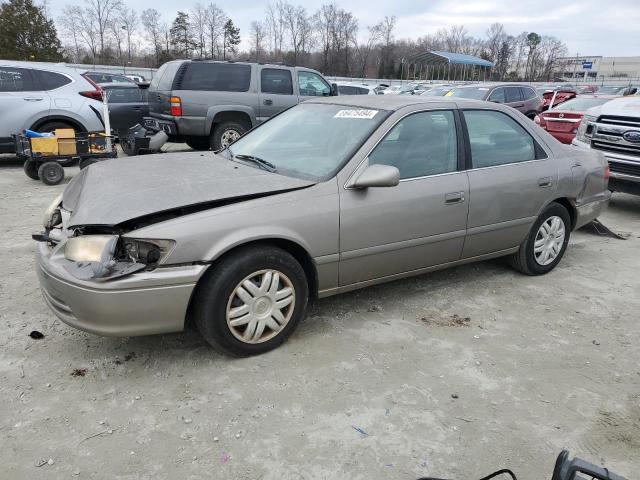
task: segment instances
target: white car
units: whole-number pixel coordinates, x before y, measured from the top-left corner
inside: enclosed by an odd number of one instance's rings
[[[339,95],[377,95],[376,90],[377,86],[372,86],[365,84],[361,83],[341,82],[337,82]]]
[[[15,147],[11,136],[27,129],[43,132],[50,132],[58,128],[72,128],[77,131],[97,131],[104,130],[102,115],[102,92],[98,86],[71,68],[56,64],[0,60],[0,153],[13,153]]]
[[[400,85],[393,85],[384,90],[383,89],[383,94],[387,95],[388,94],[399,94],[403,87]]]

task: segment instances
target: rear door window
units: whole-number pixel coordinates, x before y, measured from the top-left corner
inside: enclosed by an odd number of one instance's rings
[[[265,68],[261,72],[261,93],[276,94],[293,95],[293,86],[291,73],[289,70]]]
[[[71,83],[72,80],[64,75],[58,73],[46,71],[38,70],[33,70],[36,76],[42,89],[48,91],[56,89],[68,84]]]
[[[523,97],[524,100],[528,100],[532,99],[537,96],[537,94],[535,90],[531,88],[527,87],[520,87]]]
[[[329,96],[331,91],[329,84],[321,77],[313,72],[303,71],[299,71],[298,74],[299,91],[301,96]]]
[[[183,77],[177,90],[195,90],[210,91],[233,92],[246,92],[249,90],[251,78],[251,66],[243,64],[223,63],[189,62]]]
[[[40,89],[35,87],[31,72],[29,69],[6,67],[0,66],[0,92],[26,92],[39,90]]]
[[[522,101],[522,97],[521,92],[519,87],[507,87],[505,88],[506,94],[506,103],[511,103],[515,102]]]
[[[490,110],[467,110],[463,112],[467,127],[472,159],[473,168],[481,168],[528,161],[546,157],[544,151],[536,144],[533,138],[524,128],[508,115],[501,112]]]

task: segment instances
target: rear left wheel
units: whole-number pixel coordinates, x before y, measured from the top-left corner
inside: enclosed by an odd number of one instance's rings
[[[509,257],[510,264],[517,270],[528,275],[541,275],[549,272],[559,263],[566,250],[570,235],[571,225],[569,213],[565,207],[557,203],[551,203],[542,213],[534,224],[528,236],[521,245],[519,251]]]
[[[196,325],[207,342],[226,353],[235,356],[249,356],[266,352],[280,346],[292,333],[305,313],[309,294],[305,272],[297,260],[286,251],[271,246],[261,246],[238,250],[222,260],[202,281],[195,296],[193,313]]]
[[[31,160],[26,160],[23,165],[23,169],[26,175],[30,178],[34,180],[38,180],[39,179],[38,172],[38,165],[35,161]]]

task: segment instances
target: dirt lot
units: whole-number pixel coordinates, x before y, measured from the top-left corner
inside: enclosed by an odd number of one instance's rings
[[[583,231],[574,234],[567,255],[555,272],[540,278],[524,277],[497,260],[443,271],[316,302],[293,338],[278,350],[256,358],[237,360],[216,355],[195,332],[142,338],[100,338],[74,330],[54,318],[40,296],[34,269],[30,234],[38,230],[43,209],[64,186],[48,187],[27,178],[18,163],[5,159],[0,162],[0,260],[2,275],[0,279],[0,477],[8,479],[58,478],[411,479],[424,475],[471,479],[508,466],[524,480],[549,478],[557,452],[564,448],[634,479],[640,466],[640,198],[616,194],[603,222],[614,230],[631,234],[626,242]],[[44,333],[43,340],[29,338],[32,329]]]

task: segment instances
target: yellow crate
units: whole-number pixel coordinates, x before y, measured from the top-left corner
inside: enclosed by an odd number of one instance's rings
[[[75,131],[72,129],[55,129],[54,135],[55,133],[56,138],[61,139],[75,139]]]
[[[75,138],[58,138],[58,147],[59,155],[68,155],[73,156],[77,155],[76,141]]]
[[[38,153],[42,155],[58,155],[58,139],[54,137],[43,137],[39,138],[32,138],[31,143],[32,153]]]

